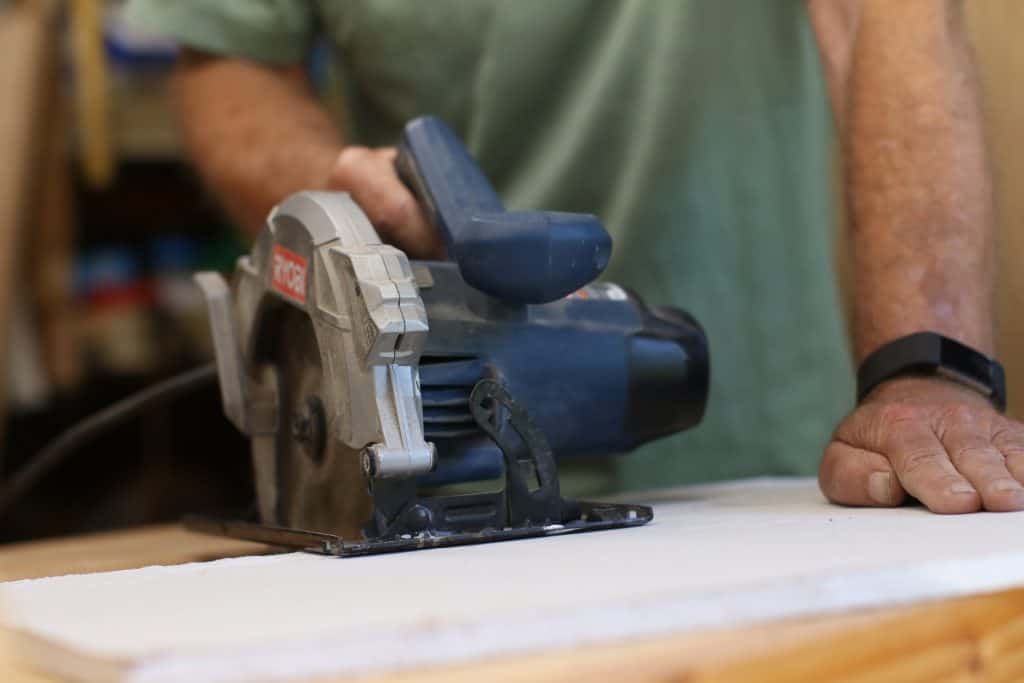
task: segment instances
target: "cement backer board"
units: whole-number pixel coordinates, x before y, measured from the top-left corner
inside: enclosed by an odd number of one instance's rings
[[[23,655],[48,670],[85,680],[137,682],[258,680],[337,673],[363,673],[470,660],[482,657],[864,607],[900,604],[1024,585],[1024,549],[1019,542],[1024,513],[938,517],[920,509],[876,510],[839,508],[824,503],[813,480],[759,480],[681,489],[647,499],[655,505],[655,522],[643,528],[345,560],[301,554],[240,558],[206,563],[0,583],[5,627],[18,634]]]

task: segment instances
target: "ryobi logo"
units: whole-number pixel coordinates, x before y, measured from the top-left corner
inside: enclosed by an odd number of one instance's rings
[[[273,288],[288,297],[305,304],[306,296],[307,260],[281,245],[274,245],[272,255],[272,284]]]

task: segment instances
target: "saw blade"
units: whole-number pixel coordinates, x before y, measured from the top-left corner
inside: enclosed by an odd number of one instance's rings
[[[293,528],[332,534],[354,541],[363,539],[362,527],[371,516],[371,502],[366,479],[360,460],[360,451],[347,446],[332,435],[337,434],[337,413],[327,402],[323,387],[324,377],[319,348],[312,323],[306,314],[296,309],[288,308],[278,321],[273,360],[278,369],[280,411],[276,444],[278,495],[278,523]]]

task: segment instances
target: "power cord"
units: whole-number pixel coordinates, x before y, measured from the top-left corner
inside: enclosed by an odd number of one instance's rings
[[[216,382],[217,372],[215,364],[211,363],[182,373],[155,384],[116,402],[105,408],[83,419],[52,440],[15,474],[7,480],[0,483],[0,517],[8,510],[48,473],[56,467],[77,449],[103,433],[152,407],[171,401],[179,396]]]

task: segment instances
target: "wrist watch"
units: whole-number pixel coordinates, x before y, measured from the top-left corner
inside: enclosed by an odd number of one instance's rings
[[[996,360],[962,343],[934,332],[919,332],[900,338],[881,347],[869,355],[861,364],[857,376],[857,396],[859,404],[880,383],[898,376],[915,375],[919,376],[938,375],[961,383],[985,395],[1000,412],[1006,409],[1006,388],[1003,368]]]

